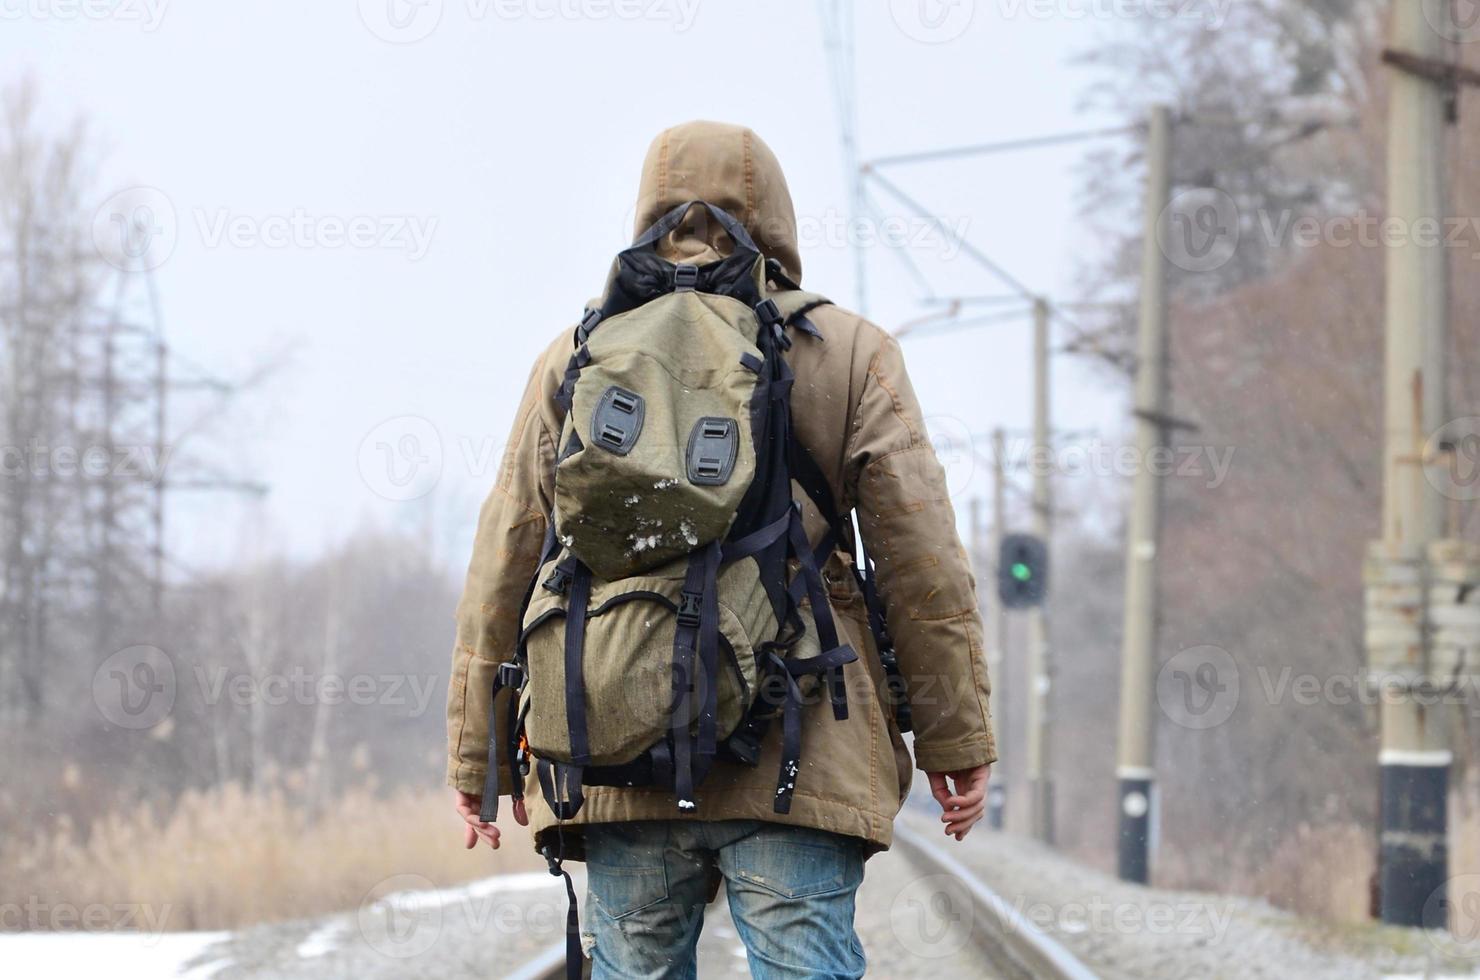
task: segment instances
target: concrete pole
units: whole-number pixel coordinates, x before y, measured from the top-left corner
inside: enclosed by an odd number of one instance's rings
[[[1033,833],[1047,844],[1054,842],[1053,797],[1049,739],[1051,722],[1050,701],[1053,672],[1045,603],[1028,609],[1028,649],[1030,684],[1028,706],[1028,762]],[[1053,462],[1050,434],[1049,312],[1046,301],[1037,298],[1034,303],[1034,394],[1032,471],[1033,531],[1049,548],[1052,504],[1050,477]]]
[[[1416,223],[1430,220],[1441,230],[1447,207],[1442,154],[1445,124],[1444,94],[1434,81],[1391,67],[1387,170],[1387,215],[1404,223],[1406,233],[1386,249],[1386,340],[1382,543],[1379,550],[1388,560],[1421,564],[1426,544],[1443,536],[1443,499],[1425,477],[1423,457],[1428,436],[1443,426],[1445,409],[1444,357],[1449,310],[1445,248],[1413,241]],[[1447,866],[1447,789],[1451,754],[1447,744],[1443,704],[1419,704],[1412,696],[1381,699],[1381,780],[1380,907],[1384,923],[1443,928]],[[1422,3],[1411,0],[1392,5],[1390,46],[1397,51],[1436,60],[1445,58],[1444,41],[1425,19]],[[1426,662],[1424,631],[1413,659]]]
[[[1121,657],[1119,733],[1117,745],[1117,776],[1119,787],[1118,875],[1124,880],[1145,883],[1149,875],[1149,837],[1154,781],[1152,758],[1153,721],[1152,706],[1159,615],[1157,577],[1162,482],[1147,464],[1165,440],[1167,343],[1166,334],[1166,260],[1158,235],[1169,198],[1170,112],[1164,105],[1152,108],[1149,130],[1135,398],[1137,466],[1127,531],[1124,616]]]
[[[988,606],[987,640],[992,649],[989,658],[992,686],[992,713],[998,733],[1008,732],[1008,713],[1006,709],[1006,692],[1011,690],[1007,675],[1007,617],[999,599],[993,591]],[[1000,427],[992,432],[993,481],[992,533],[990,546],[989,581],[998,582],[1001,546],[1005,533],[1006,508],[1005,435]],[[989,824],[995,829],[1002,829],[1005,824],[1008,786],[1000,759],[989,787]]]

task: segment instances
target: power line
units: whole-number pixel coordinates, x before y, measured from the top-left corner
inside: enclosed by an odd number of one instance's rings
[[[885,156],[865,163],[864,167],[876,169],[881,167],[943,160],[963,157],[1034,149],[1123,135],[1139,131],[1143,127],[1137,124],[1105,128],[1076,131],[1003,141]]]

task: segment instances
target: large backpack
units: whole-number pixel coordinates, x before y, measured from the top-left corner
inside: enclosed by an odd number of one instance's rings
[[[822,340],[804,314],[827,300],[795,288],[731,215],[702,201],[674,207],[616,258],[603,299],[583,316],[557,399],[564,413],[556,466],[553,508],[537,570],[526,595],[515,656],[498,670],[493,701],[507,688],[503,732],[491,730],[482,819],[495,819],[501,780],[517,800],[530,765],[557,819],[570,819],[582,808],[582,785],[657,786],[672,789],[679,812],[694,812],[697,788],[719,757],[755,765],[761,739],[779,714],[783,746],[773,809],[787,814],[801,766],[801,708],[823,684],[835,719],[848,717],[842,667],[857,655],[839,639],[819,567],[845,534],[821,471],[791,435],[791,370],[782,356],[792,327]],[[730,255],[705,265],[671,264],[656,247],[696,207],[718,222],[734,243]],[[791,487],[794,478],[816,502],[832,528],[817,546],[808,541]],[[892,684],[897,678],[870,576],[861,580]],[[793,288],[768,296],[768,279]]]

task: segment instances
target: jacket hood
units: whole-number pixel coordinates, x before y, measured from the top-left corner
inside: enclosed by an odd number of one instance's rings
[[[801,270],[794,207],[780,164],[768,146],[749,128],[717,122],[693,121],[662,131],[651,144],[643,165],[636,210],[634,237],[641,234],[666,212],[687,201],[704,200],[729,212],[740,221],[766,256],[777,260],[792,279],[801,282]],[[699,208],[659,246],[665,259],[703,264],[728,252],[727,235]]]

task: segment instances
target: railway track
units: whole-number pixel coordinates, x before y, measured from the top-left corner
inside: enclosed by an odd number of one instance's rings
[[[935,977],[966,968],[966,976],[1021,980],[1096,980],[1097,976],[1067,949],[1023,917],[1011,902],[997,893],[947,851],[900,821],[896,826],[894,849],[869,861],[869,874],[859,894],[858,929],[868,951],[870,975],[897,977]],[[748,976],[741,947],[728,918],[726,902],[711,904],[700,943],[699,976]],[[508,976],[512,980],[559,980],[565,976],[564,941],[546,948]]]

